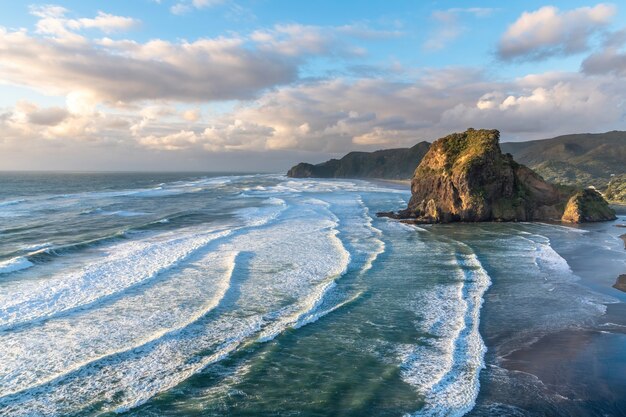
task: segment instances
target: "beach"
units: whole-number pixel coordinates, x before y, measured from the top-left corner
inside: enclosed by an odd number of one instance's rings
[[[44,187],[38,174],[6,174],[0,202],[4,238],[0,243],[0,353],[3,376],[0,380],[0,413],[15,416],[111,415],[146,416],[301,415],[382,416],[621,415],[624,384],[624,293],[611,287],[624,266],[626,255],[618,226],[625,220],[573,227],[540,223],[486,223],[413,226],[373,215],[380,210],[405,207],[411,194],[405,185],[378,181],[293,179],[280,175],[179,174],[49,174]]]

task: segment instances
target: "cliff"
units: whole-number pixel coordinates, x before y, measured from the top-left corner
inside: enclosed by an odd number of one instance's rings
[[[479,130],[469,129],[465,132],[449,135],[434,142],[415,171],[411,185],[412,196],[407,209],[395,214],[385,213],[381,214],[426,223],[439,223],[454,222],[559,220],[563,216],[568,195],[525,166],[515,162],[510,154],[502,154],[499,143],[499,132],[495,130]],[[583,212],[583,218],[602,218],[601,214],[591,216]]]
[[[616,219],[615,211],[610,208],[607,202],[600,193],[593,189],[589,188],[578,192],[569,199],[565,209],[561,220],[565,222],[578,223],[603,221]]]
[[[321,178],[374,178],[397,179],[409,179],[430,146],[429,142],[421,142],[410,148],[404,148],[384,150],[372,152],[352,152],[339,159],[332,159],[326,162],[315,165],[306,163],[300,163],[289,170],[287,174],[289,177],[300,178],[316,177]]]

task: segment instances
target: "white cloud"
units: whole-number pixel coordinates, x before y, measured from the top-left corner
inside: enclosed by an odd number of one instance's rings
[[[71,19],[66,17],[69,11],[61,6],[51,5],[45,5],[43,6],[31,6],[30,9],[31,14],[40,18],[36,25],[36,29],[38,33],[58,36],[67,40],[83,40],[83,38],[72,32],[84,29],[96,29],[105,33],[109,33],[131,29],[139,24],[139,20],[133,18],[113,15],[99,11],[96,17],[92,18],[87,18]]]
[[[159,39],[142,42],[126,39],[89,39],[76,32],[80,28],[98,28],[105,31],[130,27],[134,19],[101,13],[94,19],[65,19],[68,11],[55,5],[30,9],[40,19],[37,23],[37,34],[31,34],[26,29],[12,30],[0,27],[0,82],[28,86],[46,94],[65,95],[75,111],[90,112],[100,103],[112,106],[144,100],[165,100],[187,102],[204,102],[218,100],[251,99],[267,88],[290,83],[298,79],[299,69],[312,57],[324,56],[345,59],[363,55],[365,51],[348,43],[349,38],[398,36],[395,32],[370,30],[364,25],[333,27],[328,28],[293,24],[276,26],[270,29],[256,31],[249,35],[172,42]]]
[[[550,73],[527,76],[511,82],[492,82],[480,73],[466,69],[450,69],[427,72],[415,83],[397,83],[381,80],[327,80],[280,88],[266,93],[253,104],[236,107],[233,111],[211,119],[205,127],[192,130],[177,129],[175,124],[169,132],[166,125],[148,135],[138,135],[140,144],[154,149],[175,150],[193,149],[215,152],[238,150],[306,150],[312,152],[341,153],[360,148],[369,149],[392,146],[409,146],[421,140],[431,140],[453,131],[462,130],[470,126],[501,129],[504,138],[530,138],[547,137],[575,131],[597,131],[624,126],[623,105],[619,98],[626,90],[626,82],[610,78],[588,79],[578,73]],[[149,130],[155,126],[145,126]]]
[[[616,13],[616,8],[609,4],[599,4],[593,7],[583,7],[568,11],[561,12],[558,8],[551,6],[546,6],[532,12],[525,12],[510,26],[502,37],[498,46],[498,54],[501,59],[508,60],[514,59],[527,60],[538,60],[553,56],[563,56],[570,55],[588,50],[590,38],[595,34],[603,30],[610,22],[612,18]]]
[[[175,4],[170,7],[170,12],[177,15],[181,15],[189,12],[193,9],[201,9],[205,8],[214,7],[225,3],[228,0],[193,0],[189,1],[181,1]]]
[[[626,93],[626,79],[617,77],[603,76],[586,77],[583,73],[548,73],[531,75],[507,82],[493,81],[480,72],[465,68],[428,70],[413,82],[393,82],[381,79],[364,79],[353,81],[341,79],[315,81],[277,88],[265,93],[252,103],[241,104],[222,114],[201,118],[196,110],[179,110],[166,103],[138,103],[118,114],[94,110],[92,114],[75,113],[66,108],[40,108],[32,103],[21,102],[11,109],[0,110],[0,127],[4,143],[53,143],[77,142],[108,145],[130,150],[143,148],[154,151],[193,155],[240,151],[309,152],[313,155],[326,154],[341,154],[355,149],[372,150],[387,147],[410,146],[422,140],[431,140],[468,127],[501,129],[503,139],[534,139],[581,131],[602,131],[625,128],[623,97]]]
[[[127,102],[149,99],[162,99],[186,101],[205,101],[250,98],[265,88],[293,81],[297,78],[298,61],[269,51],[261,51],[246,47],[244,40],[233,38],[201,39],[194,42],[182,42],[177,44],[159,40],[153,40],[143,44],[130,41],[103,40],[100,44],[81,42],[67,42],[53,38],[34,37],[23,31],[9,31],[0,27],[0,81],[27,86],[51,94],[91,96],[102,102]]]

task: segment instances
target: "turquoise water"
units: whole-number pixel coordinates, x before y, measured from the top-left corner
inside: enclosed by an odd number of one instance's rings
[[[374,217],[376,211],[403,208],[410,196],[407,189],[389,184],[347,180],[296,180],[277,175],[133,174],[32,174],[1,174],[0,215],[0,414],[23,416],[111,415],[148,416],[341,416],[572,415],[572,411],[616,415],[625,386],[618,354],[609,357],[617,365],[595,375],[596,382],[611,379],[613,388],[596,394],[591,403],[568,397],[504,366],[505,357],[546,335],[569,329],[585,329],[612,336],[604,346],[612,352],[623,343],[624,323],[606,311],[626,302],[623,294],[609,287],[626,264],[619,229],[607,224],[574,228],[544,224],[472,224],[416,227]]]

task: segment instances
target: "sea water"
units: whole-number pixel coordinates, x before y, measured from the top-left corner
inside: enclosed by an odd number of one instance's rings
[[[604,322],[607,306],[624,303],[624,297],[609,285],[626,260],[617,229],[610,224],[577,228],[535,223],[438,225],[418,227],[375,216],[375,212],[403,208],[411,195],[405,187],[386,183],[349,180],[292,179],[279,175],[1,173],[0,178],[0,414],[14,416],[83,416],[119,414],[137,416],[329,416],[399,416],[540,415],[559,408],[559,392],[547,392],[536,378],[524,378],[502,365],[505,357],[546,335],[587,326],[623,336],[623,331]],[[538,390],[543,394],[538,404],[529,408],[527,398],[536,398]],[[497,395],[494,387],[515,391],[515,395]],[[593,410],[611,410],[600,401]]]

